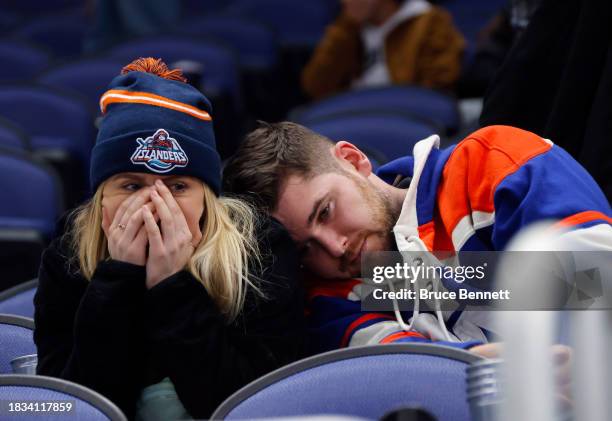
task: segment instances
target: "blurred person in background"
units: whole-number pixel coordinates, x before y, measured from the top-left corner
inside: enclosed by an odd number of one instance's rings
[[[169,70],[161,60],[140,59],[125,67],[101,99],[103,118],[91,159],[91,181],[94,197],[76,210],[70,219],[67,234],[53,242],[43,254],[35,303],[35,340],[38,351],[38,374],[63,378],[90,387],[112,400],[131,418],[137,414],[142,419],[207,418],[226,397],[255,378],[301,357],[304,337],[302,297],[295,273],[298,266],[297,252],[286,231],[276,223],[258,217],[247,204],[238,200],[221,197],[220,160],[215,146],[210,105],[206,97],[187,83],[179,70]]]
[[[612,2],[596,0],[570,0],[561,2],[553,0],[512,0],[511,22],[518,35],[512,48],[492,82],[486,95],[480,121],[481,126],[496,124],[510,125],[534,132],[553,140],[586,168],[607,196],[608,201],[612,201],[612,143],[609,136],[612,131],[612,15]]]
[[[462,35],[454,28],[450,14],[424,0],[342,0],[343,10],[337,20],[330,25],[302,73],[302,88],[311,98],[318,99],[350,89],[400,84],[414,84],[430,88],[450,88],[459,77],[464,43]]]

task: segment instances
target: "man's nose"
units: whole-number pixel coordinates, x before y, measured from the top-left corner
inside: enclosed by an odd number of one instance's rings
[[[345,253],[348,245],[348,241],[347,237],[340,234],[332,230],[322,230],[319,234],[319,242],[328,253],[334,257],[339,258]]]

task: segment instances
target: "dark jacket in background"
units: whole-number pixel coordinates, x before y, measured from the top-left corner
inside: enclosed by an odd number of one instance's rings
[[[145,286],[146,268],[112,260],[100,262],[90,283],[68,266],[69,250],[65,241],[56,240],[44,253],[39,278],[39,286],[35,298],[35,340],[38,350],[38,374],[59,377],[85,385],[103,394],[114,402],[130,417],[134,416],[136,402],[143,387],[169,377],[175,386],[178,396],[189,413],[196,418],[207,418],[218,405],[233,392],[263,374],[302,357],[304,352],[304,325],[303,294],[296,275],[298,264],[296,250],[287,233],[281,226],[274,222],[260,232],[260,247],[268,257],[264,263],[264,272],[258,274],[267,299],[263,300],[253,294],[248,295],[244,311],[235,322],[228,326],[201,283],[186,271],[179,272],[149,290]]]
[[[511,51],[491,86],[486,97],[480,122],[481,126],[501,124],[519,127],[536,133],[551,140],[566,150],[586,168],[599,184],[609,200],[612,200],[612,24],[612,2],[596,0],[544,0],[533,16],[530,23]]]

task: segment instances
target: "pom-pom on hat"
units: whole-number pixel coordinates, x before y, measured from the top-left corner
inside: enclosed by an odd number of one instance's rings
[[[115,174],[123,172],[142,172],[169,175],[188,175],[202,179],[218,196],[220,192],[221,176],[221,161],[217,152],[212,122],[210,102],[203,94],[187,83],[180,70],[171,70],[159,59],[141,58],[124,67],[121,75],[112,80],[107,91],[101,96],[100,105],[103,115],[95,145],[92,151],[90,173],[91,186],[93,193],[103,181]]]

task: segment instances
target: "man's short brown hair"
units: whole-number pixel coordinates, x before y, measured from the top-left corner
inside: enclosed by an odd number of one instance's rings
[[[224,170],[224,191],[239,194],[253,201],[267,211],[273,211],[278,204],[279,194],[283,181],[292,175],[298,175],[306,180],[323,173],[339,171],[341,167],[330,152],[334,144],[327,138],[314,132],[303,126],[290,122],[268,123],[260,122],[260,127],[248,134],[236,153],[228,162]]]

